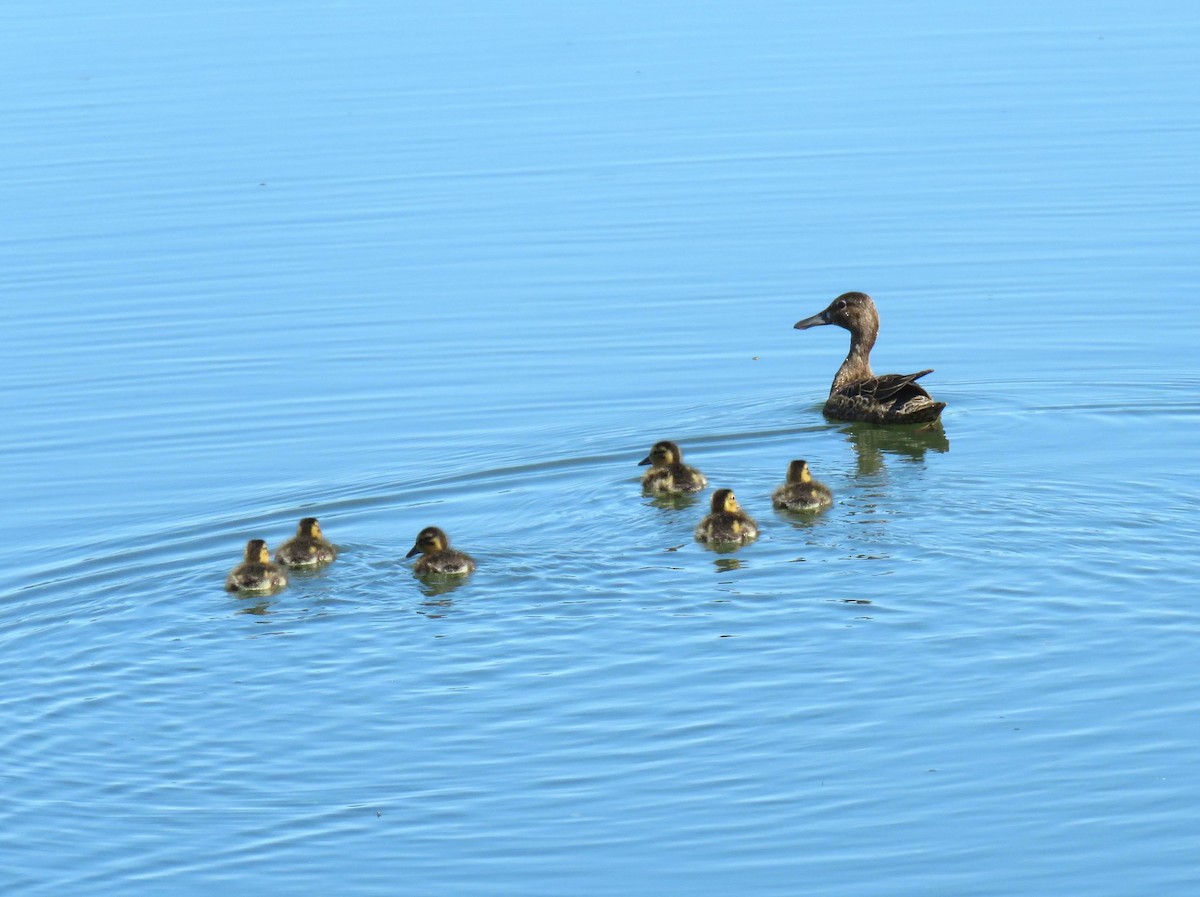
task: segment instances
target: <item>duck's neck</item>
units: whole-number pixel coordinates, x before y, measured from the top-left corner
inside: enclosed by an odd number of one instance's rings
[[[861,330],[852,331],[849,353],[837,372],[831,387],[831,396],[850,385],[874,377],[868,357],[877,337],[877,324]]]

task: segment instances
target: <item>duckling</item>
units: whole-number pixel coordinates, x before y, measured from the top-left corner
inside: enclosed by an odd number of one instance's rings
[[[756,538],[758,534],[757,524],[740,507],[732,490],[723,488],[715,491],[711,499],[711,513],[702,520],[695,530],[695,538],[700,541],[714,543],[746,543]]]
[[[929,369],[910,374],[873,375],[868,358],[879,332],[879,316],[870,295],[860,292],[848,292],[839,296],[822,312],[797,322],[793,328],[802,330],[832,323],[851,332],[850,352],[835,375],[824,410],[825,415],[833,419],[884,424],[933,422],[939,418],[946,403],[936,401],[915,381],[933,371]]]
[[[648,456],[640,462],[639,466],[652,465],[642,478],[643,490],[656,493],[697,493],[707,486],[706,476],[698,470],[682,463],[682,453],[678,445],[669,441],[660,441],[653,445]]]
[[[244,555],[244,561],[230,572],[226,580],[225,589],[231,592],[256,593],[264,593],[277,591],[287,586],[287,578],[283,571],[272,562],[265,541],[258,539],[252,539],[247,542]]]
[[[772,499],[774,508],[797,511],[816,511],[834,504],[832,492],[823,484],[813,479],[806,460],[793,460],[789,465],[786,483],[778,488],[773,494]]]
[[[470,556],[449,547],[449,538],[445,532],[439,528],[431,526],[424,529],[418,534],[414,545],[405,557],[412,557],[418,554],[423,556],[414,564],[413,571],[416,575],[439,574],[467,575],[475,569],[476,563]]]
[[[325,539],[316,518],[307,517],[300,520],[296,536],[285,542],[277,549],[275,557],[276,563],[294,567],[319,565],[331,562],[336,558],[337,548]]]

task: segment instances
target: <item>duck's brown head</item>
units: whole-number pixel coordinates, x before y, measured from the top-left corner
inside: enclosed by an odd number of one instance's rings
[[[318,518],[308,517],[300,520],[297,532],[297,536],[306,537],[315,540],[319,540],[323,538],[322,532],[317,519]]]
[[[718,489],[712,494],[711,503],[711,509],[712,513],[729,513],[733,514],[740,513],[741,510],[732,489]]]
[[[425,528],[419,533],[411,550],[407,553],[406,557],[412,557],[418,554],[427,554],[445,550],[449,545],[449,539],[445,532],[439,528],[431,526]]]
[[[789,466],[787,474],[787,482],[791,484],[807,483],[812,481],[812,477],[806,460],[793,460]]]
[[[253,563],[266,564],[270,562],[270,555],[265,541],[260,539],[252,539],[247,542],[244,555],[244,560],[248,563]]]
[[[872,340],[878,331],[879,323],[878,314],[874,303],[870,296],[861,292],[848,292],[839,296],[822,312],[797,322],[793,327],[801,330],[828,324],[834,324],[857,334],[869,334]]]
[[[648,456],[640,462],[639,466],[651,465],[655,467],[662,467],[681,462],[682,454],[677,444],[669,441],[660,441],[653,445]]]

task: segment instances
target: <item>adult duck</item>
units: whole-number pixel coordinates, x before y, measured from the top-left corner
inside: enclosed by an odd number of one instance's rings
[[[839,296],[822,312],[797,322],[793,327],[802,330],[831,323],[848,330],[851,336],[849,353],[836,374],[824,410],[825,415],[834,419],[882,424],[905,424],[937,421],[946,403],[936,401],[915,381],[933,370],[929,369],[910,374],[890,374],[875,376],[870,366],[869,355],[879,332],[879,316],[870,295],[860,292],[848,292]]]

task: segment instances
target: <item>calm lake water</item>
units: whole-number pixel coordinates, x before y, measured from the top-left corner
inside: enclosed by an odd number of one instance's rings
[[[1199,15],[1192,4],[1006,4],[1004,11],[947,3],[558,5],[218,2],[187,9],[150,3],[41,5],[19,0],[0,9],[0,293],[4,294],[0,556],[0,891],[7,895],[985,895],[1194,896],[1200,888],[1198,398],[1200,173]],[[819,410],[848,340],[843,330],[791,328],[847,289],[873,293],[883,316],[876,371],[936,370],[924,382],[947,405],[943,431],[916,434],[826,422]],[[691,539],[708,498],[665,504],[640,495],[638,460],[666,437],[759,519],[762,538],[734,553],[714,553]],[[240,600],[221,590],[248,537],[280,543],[304,515],[317,515],[342,557],[270,599]],[[457,589],[419,583],[403,555],[426,524],[442,525],[480,568]],[[793,458],[806,458],[838,498],[831,511],[807,520],[773,512],[768,498]]]

